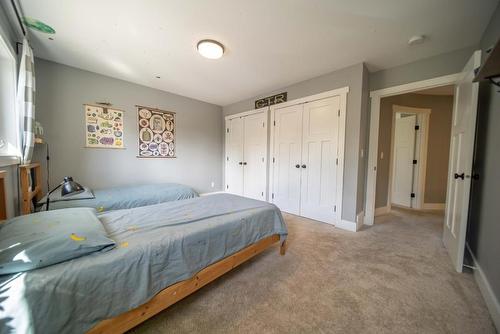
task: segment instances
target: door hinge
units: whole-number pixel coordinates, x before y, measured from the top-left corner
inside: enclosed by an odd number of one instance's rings
[[[228,158],[227,156],[226,161],[229,161],[229,157]]]
[[[411,193],[410,196],[411,198],[415,198],[415,193]]]
[[[265,126],[265,122],[263,122],[263,129]]]
[[[274,193],[272,193],[272,199],[274,199]]]
[[[415,130],[419,130],[420,128],[420,126],[419,125],[415,125]]]
[[[413,164],[417,164],[417,160],[415,158],[413,161]]]
[[[273,121],[273,125],[276,126],[276,121]]]
[[[334,212],[336,212],[336,205],[334,205]]]
[[[340,109],[338,109],[338,117],[340,117]]]
[[[338,158],[336,158],[336,165],[338,165]]]
[[[262,162],[264,162],[265,158],[263,156],[262,158]]]
[[[273,156],[272,162],[275,163],[275,158]]]
[[[229,185],[226,185],[226,189],[230,188],[229,187]]]
[[[261,194],[262,198],[264,195],[264,193],[262,191]]]

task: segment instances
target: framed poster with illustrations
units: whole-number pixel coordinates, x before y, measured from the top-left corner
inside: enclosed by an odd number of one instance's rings
[[[139,138],[138,142],[139,146],[138,158],[176,158],[175,143],[175,135],[176,131],[175,126],[176,125],[174,112],[166,111],[148,107],[140,106],[136,106],[138,115],[138,134]]]
[[[85,124],[86,128],[85,133],[85,147],[90,148],[103,148],[124,149],[124,144],[123,138],[124,136],[124,111],[96,105],[84,104],[85,114]]]

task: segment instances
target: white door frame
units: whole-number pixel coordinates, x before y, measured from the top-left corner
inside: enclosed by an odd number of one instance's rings
[[[297,99],[271,106],[270,111],[271,116],[270,129],[270,141],[269,150],[271,154],[269,161],[270,164],[268,180],[268,194],[269,202],[272,202],[271,194],[273,193],[273,188],[274,166],[273,160],[274,148],[274,137],[275,111],[279,109],[294,105],[306,103],[322,99],[338,96],[340,97],[339,135],[338,150],[339,153],[338,158],[338,167],[336,185],[336,195],[337,201],[336,220],[338,225],[342,225],[342,211],[344,163],[345,140],[347,97],[350,88],[346,86],[342,88],[336,89]]]
[[[226,192],[226,184],[227,162],[227,158],[228,136],[227,137],[228,129],[228,121],[235,118],[243,117],[259,113],[264,113],[265,124],[266,132],[266,142],[268,142],[267,138],[268,132],[268,115],[269,107],[264,107],[257,109],[243,112],[235,114],[228,115],[224,117],[225,122],[224,123],[224,136],[225,134],[224,143],[224,153],[223,157],[224,161],[223,189],[223,192]],[[268,178],[269,180],[268,173],[268,163],[269,145],[266,145],[265,159],[266,169],[266,189],[268,189]],[[265,198],[268,199],[268,194],[265,194]]]
[[[365,214],[364,224],[373,225],[374,221],[375,213],[376,178],[377,174],[378,150],[379,118],[380,119],[380,100],[385,97],[414,92],[420,90],[450,85],[454,85],[459,82],[462,75],[461,72],[429,79],[410,83],[372,91],[370,93],[371,103],[370,120],[369,148],[366,193]]]
[[[390,210],[392,205],[392,180],[393,174],[394,152],[395,130],[395,120],[396,113],[401,112],[416,114],[418,118],[421,114],[422,118],[422,124],[419,124],[420,128],[419,131],[419,140],[417,144],[418,156],[417,162],[416,197],[415,199],[416,205],[413,209],[423,209],[424,204],[427,158],[429,126],[429,124],[431,109],[425,108],[417,108],[398,105],[393,105],[392,116],[391,141],[390,157],[388,187],[387,206],[387,210]]]

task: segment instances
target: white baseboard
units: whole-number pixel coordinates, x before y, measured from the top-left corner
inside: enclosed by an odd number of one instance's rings
[[[426,210],[444,210],[445,208],[445,203],[424,203],[423,205],[423,209]]]
[[[375,209],[375,216],[378,216],[389,213],[390,211],[390,207],[388,206],[383,206],[385,207],[380,207]]]
[[[206,196],[216,194],[225,193],[225,191],[216,191],[214,192],[200,193],[199,196]]]
[[[357,214],[356,219],[356,231],[359,231],[363,225],[364,223],[364,211],[361,211],[361,212]]]
[[[494,324],[498,332],[500,332],[500,302],[496,297],[493,291],[489,282],[473,254],[467,244],[467,248],[468,248],[473,260],[475,269],[474,272],[474,277],[479,287],[479,289],[484,299]]]
[[[342,219],[343,220],[341,220],[335,224],[335,227],[349,231],[354,232],[358,231],[357,230],[357,226],[356,222],[354,222]]]

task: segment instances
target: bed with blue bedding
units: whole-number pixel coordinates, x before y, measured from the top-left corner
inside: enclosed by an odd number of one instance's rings
[[[228,194],[218,194],[128,209],[105,212],[98,216],[108,235],[116,244],[116,248],[103,252],[99,252],[27,272],[0,276],[0,332],[67,333],[85,333],[104,320],[118,316],[147,302],[165,288],[192,277],[201,270],[271,236],[279,235],[282,243],[286,239],[287,229],[279,209],[272,204]]]
[[[160,184],[153,184],[126,186],[108,188],[93,190],[90,197],[94,198],[73,199],[69,195],[66,200],[55,193],[50,197],[49,209],[52,210],[67,208],[82,207],[89,207],[94,208],[99,212],[132,208],[157,204],[172,201],[194,198],[199,196],[197,192],[189,186],[172,183],[164,183]],[[40,201],[41,206],[40,210],[45,210],[45,198]]]

